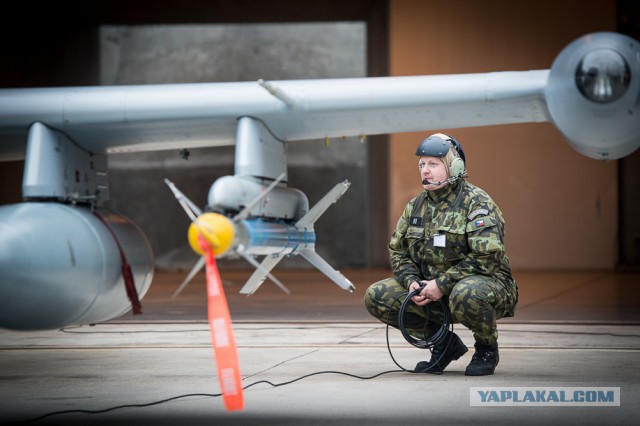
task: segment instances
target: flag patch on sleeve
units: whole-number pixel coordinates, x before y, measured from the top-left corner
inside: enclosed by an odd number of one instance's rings
[[[489,227],[493,226],[497,224],[496,220],[490,216],[484,216],[486,217],[476,218],[475,220],[468,222],[467,227],[467,232],[473,232],[481,229],[485,229]]]

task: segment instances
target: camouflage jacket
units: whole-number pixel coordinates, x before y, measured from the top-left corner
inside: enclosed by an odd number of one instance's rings
[[[398,282],[407,287],[414,281],[429,280],[435,279],[438,286],[445,295],[449,295],[456,282],[468,276],[477,275],[491,276],[500,283],[512,289],[516,288],[504,244],[504,220],[501,211],[488,194],[474,185],[463,180],[434,191],[424,191],[407,204],[392,236],[389,246],[392,269]]]

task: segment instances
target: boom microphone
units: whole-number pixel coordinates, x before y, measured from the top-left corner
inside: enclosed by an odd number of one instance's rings
[[[463,173],[456,176],[453,176],[441,181],[435,182],[431,182],[426,179],[424,179],[421,181],[423,185],[433,185],[437,186],[442,184],[444,183],[448,183],[452,184],[453,183],[459,179],[468,177],[467,171],[465,170],[464,169]]]
[[[426,179],[423,179],[422,182],[423,185],[433,185],[437,186],[442,184],[445,183],[452,183],[456,181],[459,177],[458,175],[458,177],[454,177],[448,178],[442,181],[435,182],[431,182]]]

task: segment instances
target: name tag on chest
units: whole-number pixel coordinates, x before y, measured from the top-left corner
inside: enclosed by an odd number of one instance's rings
[[[433,243],[434,247],[445,247],[446,245],[446,238],[444,234],[435,234],[433,238]]]
[[[421,227],[423,226],[423,218],[418,216],[411,216],[409,222],[410,226],[414,226]]]

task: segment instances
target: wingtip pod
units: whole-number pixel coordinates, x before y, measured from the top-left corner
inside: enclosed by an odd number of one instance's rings
[[[624,35],[610,32],[598,32],[579,38],[563,49],[554,62],[551,69],[545,95],[549,113],[554,123],[572,147],[585,156],[596,159],[607,160],[617,159],[633,153],[640,145],[640,52],[640,42]]]

